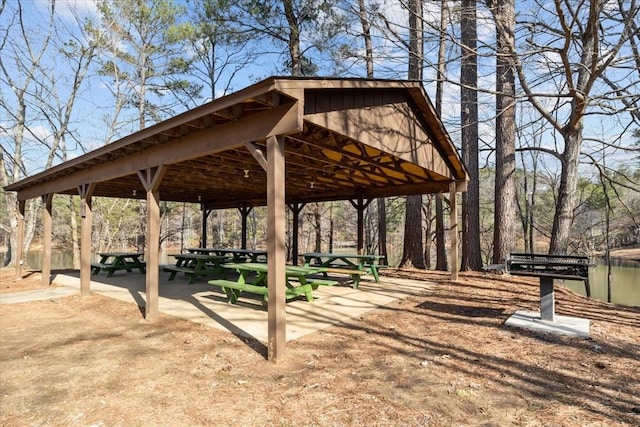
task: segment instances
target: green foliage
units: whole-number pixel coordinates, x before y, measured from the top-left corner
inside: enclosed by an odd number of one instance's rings
[[[192,25],[183,21],[186,13],[185,6],[170,0],[120,0],[118,1],[101,1],[99,5],[102,27],[93,31],[95,35],[99,31],[106,34],[107,43],[102,47],[107,53],[99,71],[100,75],[110,77],[119,84],[119,92],[114,96],[121,97],[123,105],[135,109],[139,119],[140,127],[144,127],[147,120],[154,122],[161,120],[174,113],[174,107],[182,104],[181,99],[192,99],[199,94],[201,87],[187,78],[192,64],[185,54],[185,42],[193,31]],[[166,99],[168,95],[174,98],[173,102]]]
[[[239,0],[230,7],[225,19],[235,25],[238,32],[271,44],[282,58],[286,58],[281,62],[287,71],[294,74],[307,75],[314,75],[318,73],[322,52],[331,48],[337,35],[344,30],[344,23],[334,0]],[[300,70],[296,70],[294,62],[300,62]]]
[[[303,55],[300,57],[301,67],[301,76],[314,76],[319,71],[319,67],[315,64],[307,57]],[[285,64],[288,69],[290,69],[294,66],[290,60],[286,60]]]

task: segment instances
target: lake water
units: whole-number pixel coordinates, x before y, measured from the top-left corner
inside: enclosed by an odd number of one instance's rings
[[[631,306],[640,306],[640,261],[620,259],[611,259],[611,302]],[[589,269],[589,280],[591,288],[591,296],[597,300],[607,301],[607,267],[604,259],[597,259],[596,266]],[[580,281],[566,281],[565,283],[568,288],[582,295],[586,295],[584,283]]]
[[[632,260],[612,259],[612,283],[611,288],[612,302],[632,306],[640,306],[640,262]],[[607,297],[607,286],[606,282],[607,268],[603,260],[597,260],[597,265],[589,269],[591,292],[593,298],[606,301]],[[52,269],[73,268],[73,261],[71,253],[53,250],[52,255]],[[27,264],[33,268],[40,268],[42,261],[42,251],[29,251],[27,258]],[[577,293],[585,295],[584,283],[580,281],[565,281],[566,286]],[[162,253],[159,264],[173,263],[173,259]],[[0,253],[0,259],[4,259],[4,253]]]

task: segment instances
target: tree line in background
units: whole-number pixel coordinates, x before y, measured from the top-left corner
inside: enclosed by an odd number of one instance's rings
[[[640,243],[640,108],[640,67],[637,1],[570,0],[534,1],[516,5],[514,0],[461,1],[281,0],[124,0],[77,3],[90,9],[71,8],[68,4],[0,0],[0,183],[1,187],[273,74],[410,79],[423,81],[463,158],[471,179],[462,199],[462,270],[477,270],[487,263],[499,263],[514,249],[536,252],[605,253],[611,248]],[[366,251],[388,254],[390,264],[447,270],[448,194],[379,200],[368,207],[365,220]],[[95,198],[94,237],[95,250],[124,249],[143,245],[144,202]],[[347,201],[307,205],[302,212],[301,250],[337,250],[355,241],[355,211]],[[201,212],[199,206],[162,202],[162,243],[171,248],[200,244]],[[54,196],[54,242],[78,255],[78,198]],[[235,211],[216,211],[208,218],[210,245],[239,246],[240,215]],[[7,246],[6,264],[15,260],[16,195],[2,192],[0,199],[0,245]],[[41,233],[41,200],[30,200],[26,212],[26,247]],[[264,210],[255,208],[249,216],[249,246],[261,247],[265,238]]]

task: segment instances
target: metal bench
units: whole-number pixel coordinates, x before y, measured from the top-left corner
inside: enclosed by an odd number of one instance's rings
[[[572,280],[580,280],[585,282],[585,287],[587,292],[587,296],[590,296],[588,269],[590,265],[588,257],[582,256],[547,254],[543,254],[511,253],[506,262],[506,268],[509,274],[519,276],[538,277],[540,280],[540,310],[541,320],[554,322],[555,302],[553,283],[553,279]]]

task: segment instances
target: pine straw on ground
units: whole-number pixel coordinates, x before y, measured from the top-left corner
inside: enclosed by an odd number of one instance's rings
[[[347,322],[287,343],[287,358],[277,365],[266,361],[264,345],[163,314],[155,324],[143,321],[140,307],[96,295],[0,306],[0,425],[151,425],[390,426],[511,425],[534,426],[640,425],[640,310],[586,299],[558,285],[556,312],[591,319],[591,338],[586,340],[508,328],[502,323],[517,309],[538,310],[537,281],[465,272],[453,283],[446,274],[428,271],[390,270],[384,274],[433,282],[421,294],[400,300]],[[34,288],[39,286],[37,274],[32,274]]]

